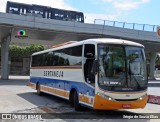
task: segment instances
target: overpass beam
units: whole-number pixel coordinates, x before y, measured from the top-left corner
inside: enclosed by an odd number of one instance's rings
[[[8,57],[9,53],[9,45],[11,40],[11,36],[8,36],[2,40],[1,47],[1,79],[7,80],[9,78],[8,65],[8,59],[9,55]]]
[[[155,79],[154,73],[155,69],[155,61],[157,53],[156,52],[152,52],[150,56],[150,75],[149,73],[150,79]]]

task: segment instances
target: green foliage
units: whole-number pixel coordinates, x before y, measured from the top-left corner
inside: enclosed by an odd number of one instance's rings
[[[9,56],[12,57],[28,57],[35,52],[41,51],[45,49],[44,48],[42,45],[33,45],[32,43],[32,45],[24,47],[19,46],[15,45],[11,45],[9,49]]]

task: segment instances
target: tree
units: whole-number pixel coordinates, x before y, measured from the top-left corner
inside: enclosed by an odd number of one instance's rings
[[[32,45],[24,47],[15,45],[11,45],[9,49],[9,57],[18,57],[20,58],[25,57],[29,57],[35,52],[41,51],[45,49],[44,48],[42,45],[33,45],[32,43]]]

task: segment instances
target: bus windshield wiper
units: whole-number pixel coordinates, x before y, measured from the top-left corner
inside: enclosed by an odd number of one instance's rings
[[[118,83],[122,83],[120,82],[124,79],[125,75],[117,82],[117,84],[112,86],[111,89],[111,90],[118,86],[120,84]]]
[[[130,81],[131,83],[131,76],[133,77],[135,82],[136,82],[138,87],[137,88],[137,89],[141,89],[142,87],[141,86],[135,77],[134,73],[133,76],[132,74],[130,65],[130,61],[129,63],[129,69]]]
[[[141,89],[142,88],[135,76],[130,74],[130,77],[131,75],[134,79],[134,80],[136,83],[138,87],[138,89]],[[130,79],[130,81],[131,81],[131,80]]]

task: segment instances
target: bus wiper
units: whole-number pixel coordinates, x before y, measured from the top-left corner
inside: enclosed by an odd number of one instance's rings
[[[119,82],[120,84],[123,79],[124,79],[125,75],[117,82],[117,84],[112,86],[111,89],[112,90],[119,85]]]
[[[137,83],[138,89],[141,89],[142,88],[138,81],[135,77],[134,75],[130,75],[135,79],[133,80]]]
[[[134,81],[136,81],[138,88],[139,89],[143,88],[141,86],[135,77],[134,74],[132,75],[130,64],[130,61],[129,63],[129,70],[130,80],[131,82],[131,75],[134,79]]]

